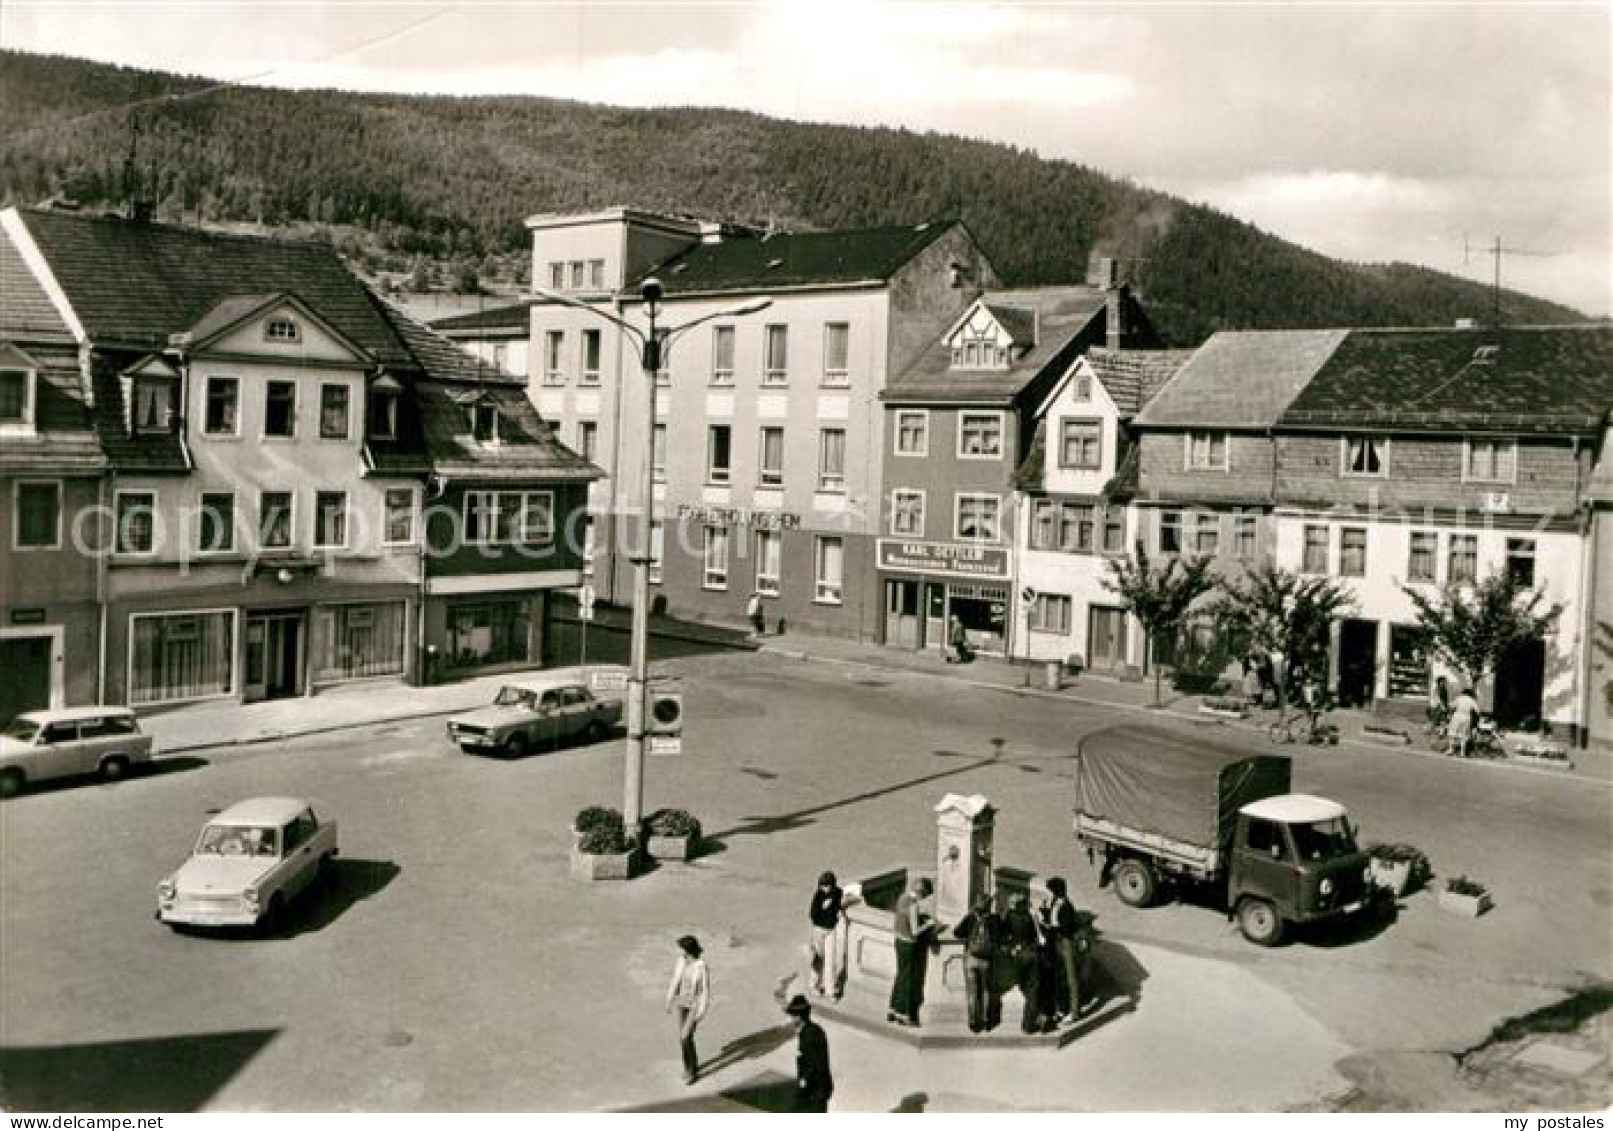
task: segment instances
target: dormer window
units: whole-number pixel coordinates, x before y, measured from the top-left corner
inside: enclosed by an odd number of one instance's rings
[[[372,440],[396,440],[398,436],[398,422],[401,387],[390,378],[383,377],[371,386],[369,393],[367,434]]]
[[[133,401],[131,418],[132,430],[135,434],[159,434],[171,431],[175,404],[176,382],[170,378],[140,377],[133,382]]]
[[[265,340],[271,342],[294,343],[300,340],[300,329],[296,321],[286,316],[278,316],[268,320],[265,326]]]
[[[952,344],[952,367],[968,369],[1007,368],[1010,358],[1010,351],[1006,344],[1000,344],[994,327],[989,326],[979,330],[965,328]]]
[[[13,431],[32,430],[34,421],[34,392],[35,376],[33,370],[8,368],[0,370],[0,430]]]
[[[498,411],[495,405],[483,402],[469,406],[468,415],[473,439],[480,444],[492,444],[498,441]]]

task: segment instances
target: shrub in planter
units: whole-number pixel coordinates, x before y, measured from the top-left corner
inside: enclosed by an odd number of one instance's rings
[[[614,809],[595,806],[590,806],[580,810],[573,822],[573,830],[579,833],[586,833],[594,829],[604,827],[614,827],[620,831],[623,827],[623,818],[621,813]]]
[[[637,851],[627,837],[620,814],[610,810],[599,810],[590,816],[587,829],[574,829],[570,866],[573,877],[590,880],[631,878]],[[579,817],[579,822],[589,811],[585,810]]]
[[[1372,882],[1376,886],[1386,889],[1398,897],[1415,890],[1427,881],[1430,871],[1426,856],[1412,844],[1397,843],[1372,845],[1367,849]]]
[[[1487,889],[1484,885],[1465,876],[1458,876],[1448,880],[1439,893],[1439,906],[1443,909],[1470,918],[1476,918],[1493,907],[1493,902]]]
[[[665,809],[653,814],[648,823],[648,841],[647,846],[650,856],[657,859],[689,859],[698,847],[701,837],[701,823],[684,809]]]
[[[623,828],[620,824],[613,826],[597,826],[579,834],[576,845],[578,851],[585,854],[602,855],[612,855],[628,851],[629,845]]]

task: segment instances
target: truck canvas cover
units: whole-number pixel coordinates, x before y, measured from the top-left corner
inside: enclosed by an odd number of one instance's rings
[[[1243,804],[1290,791],[1290,759],[1278,755],[1254,755],[1224,742],[1157,727],[1139,725],[1110,728],[1085,737],[1077,747],[1075,812],[1186,843],[1213,848],[1223,848]]]

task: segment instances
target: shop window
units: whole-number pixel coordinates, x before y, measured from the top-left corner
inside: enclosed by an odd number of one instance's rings
[[[727,588],[729,561],[729,535],[726,527],[707,526],[703,528],[703,589],[723,590]]]
[[[451,606],[448,615],[448,640],[449,660],[454,666],[465,667],[524,661],[528,659],[529,624],[524,600],[479,603]]]
[[[395,602],[327,606],[319,609],[316,630],[314,679],[324,681],[366,678],[399,674],[404,670],[405,603]]]
[[[129,701],[133,705],[225,695],[232,691],[232,664],[234,653],[234,616],[229,610],[198,613],[135,615],[130,620]]]
[[[757,530],[756,535],[756,564],[755,587],[757,592],[765,596],[780,596],[781,590],[782,534],[775,530]]]

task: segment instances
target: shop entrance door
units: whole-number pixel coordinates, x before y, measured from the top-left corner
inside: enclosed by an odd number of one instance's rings
[[[245,699],[251,701],[291,697],[301,694],[304,645],[305,612],[299,610],[291,612],[251,613],[247,616]]]
[[[919,582],[913,581],[887,580],[886,588],[885,644],[914,650],[919,647]]]
[[[1368,705],[1373,701],[1376,681],[1378,623],[1372,620],[1346,619],[1341,623],[1339,642],[1338,702],[1341,707],[1359,707]]]
[[[925,583],[925,619],[923,645],[945,649],[947,645],[947,605],[945,585],[940,583]]]
[[[1497,724],[1504,728],[1528,727],[1538,723],[1542,716],[1545,679],[1545,643],[1541,639],[1516,643],[1501,657],[1495,672],[1493,703],[1493,716]]]

